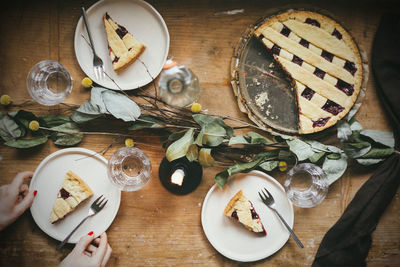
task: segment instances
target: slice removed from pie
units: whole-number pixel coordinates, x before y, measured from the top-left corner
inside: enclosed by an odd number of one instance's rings
[[[135,61],[142,53],[146,47],[143,43],[134,38],[132,34],[130,34],[126,28],[118,24],[106,13],[104,14],[103,20],[108,42],[109,52],[113,67],[114,71],[118,71],[124,68]]]
[[[68,171],[66,174],[56,199],[49,219],[52,224],[64,218],[68,214],[74,210],[78,205],[86,199],[93,195],[93,192],[89,186],[79,177],[74,173],[72,171]]]
[[[227,217],[235,219],[239,222],[249,230],[253,232],[265,235],[267,234],[258,214],[255,210],[252,204],[248,199],[243,193],[241,189],[230,201],[225,208],[224,213]]]
[[[296,89],[299,118],[299,133],[304,134],[321,131],[333,125],[347,114],[354,104],[359,93],[362,81],[362,62],[358,47],[349,33],[338,23],[329,17],[315,12],[292,10],[269,18],[255,30],[254,34],[259,38],[292,80]]]

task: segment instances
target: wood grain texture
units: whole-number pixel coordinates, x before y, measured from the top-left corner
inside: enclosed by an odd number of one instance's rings
[[[151,159],[153,169],[150,183],[138,192],[122,193],[121,205],[116,218],[107,232],[113,253],[108,266],[235,266],[240,264],[228,259],[218,253],[207,240],[202,229],[200,218],[202,203],[207,192],[214,183],[212,178],[221,169],[213,168],[205,169],[202,184],[192,193],[185,196],[176,196],[164,189],[158,179],[158,166],[164,154],[158,137],[139,137],[132,133],[133,138],[140,141],[137,146],[145,151]],[[238,109],[230,84],[230,64],[234,49],[243,32],[260,18],[272,11],[282,7],[299,6],[298,2],[282,1],[181,1],[149,1],[162,15],[169,29],[171,40],[169,53],[175,60],[190,67],[198,76],[202,91],[199,102],[212,113],[247,119]],[[40,60],[49,59],[57,60],[67,68],[74,80],[73,91],[65,102],[79,104],[89,97],[89,91],[81,87],[80,82],[85,75],[76,61],[73,44],[74,31],[79,18],[81,6],[89,7],[96,1],[28,1],[14,0],[1,9],[0,40],[0,94],[8,94],[14,98],[29,98],[25,86],[25,78],[30,68]],[[363,168],[352,165],[340,179],[330,187],[326,200],[320,205],[311,209],[295,208],[295,220],[294,229],[306,248],[300,249],[292,239],[274,255],[258,262],[239,265],[244,266],[310,266],[323,236],[339,218],[359,188],[373,174],[374,168]],[[24,215],[0,234],[0,266],[56,266],[71,250],[73,246],[66,246],[60,253],[55,250],[57,242],[49,237],[36,226],[28,210]],[[316,1],[300,1],[309,5],[325,9],[345,25],[370,58],[373,39],[381,15],[386,11],[394,11],[395,1],[364,1],[362,5],[349,1],[336,1],[332,3]],[[368,266],[398,266],[400,262],[400,216],[398,212],[400,201],[398,192],[381,219],[373,236],[373,244],[367,259]],[[34,170],[47,155],[60,149],[49,142],[40,147],[26,150],[16,150],[0,144],[0,184],[9,183],[18,171]],[[370,74],[366,96],[357,117],[365,128],[384,130],[391,129],[377,97],[372,76]],[[103,155],[108,159],[123,143],[123,139],[106,136],[87,136],[79,146],[99,152],[113,142],[112,147]],[[23,107],[39,115],[61,112],[62,106],[48,108],[33,104]],[[283,183],[283,173],[273,173],[279,182]],[[234,15],[226,15],[225,11],[244,10]],[[16,110],[2,107],[1,112]]]

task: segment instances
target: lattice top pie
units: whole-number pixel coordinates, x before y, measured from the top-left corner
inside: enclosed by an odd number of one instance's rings
[[[63,181],[61,189],[60,189],[56,199],[49,219],[52,224],[64,218],[68,214],[74,210],[79,204],[94,194],[91,189],[81,178],[71,171],[67,172]]]
[[[106,31],[109,50],[109,52],[114,70],[117,71],[127,66],[135,61],[145,49],[147,47],[142,43],[134,38],[132,34],[130,34],[126,28],[118,24],[106,13],[103,17],[104,26]]]
[[[255,210],[252,204],[244,194],[241,189],[230,201],[227,205],[224,210],[225,215],[238,221],[249,230],[253,232],[265,235],[267,234],[258,214]]]
[[[293,80],[295,85],[299,115],[299,133],[312,133],[330,127],[347,114],[355,102],[361,87],[362,77],[362,65],[358,47],[345,29],[332,19],[318,13],[306,11],[290,11],[275,16],[267,20],[255,31],[255,35],[260,38],[269,51],[273,54],[275,59]]]

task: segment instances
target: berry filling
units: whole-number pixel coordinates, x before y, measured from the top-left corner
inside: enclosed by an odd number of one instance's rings
[[[128,32],[125,27],[118,25],[120,27],[115,30],[119,37],[122,39]]]
[[[288,37],[291,31],[287,26],[283,25],[283,27],[281,31],[280,32],[281,34],[287,37]]]
[[[292,62],[298,64],[300,67],[302,65],[303,61],[302,59],[295,55],[293,55]]]
[[[344,107],[343,107],[336,103],[328,99],[322,108],[324,110],[335,115],[339,114],[340,112],[344,110]]]
[[[334,55],[331,53],[327,51],[323,50],[322,51],[321,56],[327,60],[327,61],[332,62],[333,60]]]
[[[315,75],[320,78],[323,79],[326,73],[322,70],[318,68],[315,68],[314,75]]]
[[[305,21],[305,23],[318,27],[320,27],[320,23],[316,20],[315,19],[307,18]]]
[[[279,55],[280,53],[281,47],[277,46],[279,45],[274,44],[271,49],[272,54]]]
[[[321,118],[317,120],[313,121],[313,128],[318,127],[322,127],[329,121],[330,117],[325,117],[327,118]]]
[[[342,80],[338,79],[336,86],[339,89],[347,95],[350,96],[353,94],[354,90],[354,85],[348,84],[350,83],[345,82]]]
[[[351,62],[347,60],[346,61],[346,62],[344,66],[344,70],[345,69],[348,71],[354,76],[354,75],[357,70],[355,63]]]
[[[70,193],[63,188],[61,188],[59,192],[62,199],[63,197],[64,201],[66,199],[70,196]]]
[[[333,32],[332,31],[332,35],[339,39],[340,41],[342,38],[342,34],[335,28]]]
[[[237,213],[236,209],[235,211],[232,212],[231,217],[237,220],[239,219]]]
[[[301,96],[307,99],[307,100],[311,100],[313,96],[315,93],[315,91],[314,91],[308,87],[306,87],[301,94]]]
[[[299,43],[304,46],[304,47],[309,48],[309,44],[311,44],[306,40],[302,38]]]

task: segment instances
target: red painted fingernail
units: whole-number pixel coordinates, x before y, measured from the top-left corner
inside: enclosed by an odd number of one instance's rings
[[[88,233],[89,236],[93,235],[94,232],[92,231]]]
[[[36,191],[35,189],[33,193],[35,197],[37,194],[37,190]]]

